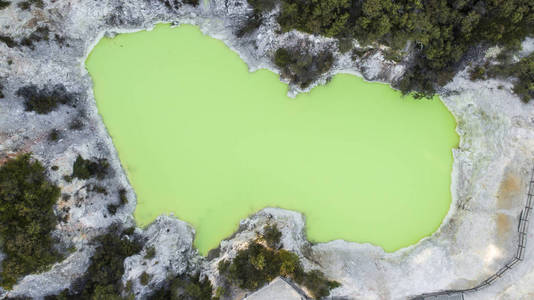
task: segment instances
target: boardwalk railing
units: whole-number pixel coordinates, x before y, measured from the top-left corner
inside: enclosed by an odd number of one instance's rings
[[[532,169],[529,184],[526,204],[521,212],[517,229],[519,234],[516,253],[514,257],[494,274],[489,277],[473,288],[460,290],[446,290],[437,292],[421,294],[411,299],[443,299],[448,296],[448,297],[458,299],[463,299],[463,294],[466,293],[478,291],[490,285],[500,278],[517,264],[524,259],[529,221],[532,211],[534,203],[534,169]]]

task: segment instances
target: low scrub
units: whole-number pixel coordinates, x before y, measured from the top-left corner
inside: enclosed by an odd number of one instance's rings
[[[60,84],[50,87],[39,88],[35,85],[29,85],[22,87],[17,90],[16,95],[24,99],[24,106],[26,111],[34,111],[39,114],[47,114],[56,109],[60,105],[74,104],[76,98],[76,94],[67,92],[64,86]]]
[[[275,53],[274,58],[274,62],[281,70],[281,76],[287,79],[292,83],[297,84],[302,88],[306,88],[321,75],[329,71],[333,65],[334,59],[332,53],[326,50],[316,54],[310,54],[307,50],[280,48]]]
[[[9,289],[22,277],[28,274],[46,270],[52,264],[63,258],[55,248],[51,233],[54,229],[58,221],[54,213],[53,207],[59,198],[61,190],[47,179],[45,169],[38,161],[32,160],[29,154],[24,154],[10,160],[0,167],[0,236],[2,237],[1,250],[6,256],[2,262],[1,281],[2,288]]]
[[[266,247],[257,241],[250,244],[247,248],[239,251],[234,259],[230,261],[224,260],[220,262],[218,268],[221,275],[227,278],[229,284],[251,291],[256,290],[279,276],[290,278],[298,284],[304,286],[311,293],[314,298],[321,298],[330,295],[330,290],[341,285],[335,281],[328,280],[322,272],[318,270],[313,270],[309,272],[305,272],[298,256],[294,253],[282,249],[278,250]],[[278,245],[280,237],[273,228],[266,227],[264,231],[269,233],[271,237],[266,237],[259,238],[269,244]]]

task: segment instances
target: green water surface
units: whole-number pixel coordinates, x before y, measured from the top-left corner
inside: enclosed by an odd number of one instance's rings
[[[280,207],[303,212],[306,218],[308,239],[321,242],[337,239],[372,243],[390,251],[413,244],[436,230],[448,211],[451,199],[450,188],[452,149],[458,142],[455,120],[439,100],[416,100],[406,97],[384,84],[368,83],[353,75],[336,75],[329,84],[292,99],[286,96],[287,88],[274,73],[265,70],[249,73],[243,61],[220,41],[203,35],[197,27],[160,25],[153,30],[103,38],[88,57],[86,65],[94,83],[94,91],[99,111],[107,127],[138,198],[135,217],[139,225],[147,225],[161,214],[172,213],[193,225],[197,232],[195,245],[204,254],[237,229],[240,220],[265,207]]]

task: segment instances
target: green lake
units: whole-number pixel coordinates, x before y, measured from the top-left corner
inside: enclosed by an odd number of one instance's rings
[[[458,145],[455,120],[438,98],[428,101],[405,97],[385,84],[369,83],[353,75],[337,75],[325,86],[320,86],[293,99],[286,96],[288,86],[280,82],[277,75],[264,69],[250,74],[245,63],[221,41],[203,35],[197,27],[188,25],[172,28],[168,25],[158,25],[154,30],[120,35],[100,41],[87,59],[86,66],[93,80],[97,105],[138,199],[135,216],[139,226],[147,225],[159,215],[171,213],[193,225],[196,230],[195,244],[204,255],[237,229],[240,220],[265,207],[278,207],[299,211],[305,214],[308,238],[316,243],[338,239],[371,243],[392,251],[413,244],[437,230],[448,211],[451,201],[452,149]]]

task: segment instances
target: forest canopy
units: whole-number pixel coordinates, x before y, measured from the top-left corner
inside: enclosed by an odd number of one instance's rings
[[[54,247],[54,242],[50,232],[54,229],[58,220],[52,209],[60,195],[60,189],[48,180],[43,166],[37,161],[32,160],[29,154],[24,154],[9,160],[0,167],[0,224],[1,250],[6,256],[2,261],[1,279],[0,283],[3,288],[10,289],[22,277],[28,274],[43,271],[49,266],[63,258]]]
[[[295,29],[303,32],[337,38],[341,40],[355,39],[362,44],[378,43],[399,51],[410,45],[416,54],[402,80],[397,85],[404,92],[415,91],[424,96],[431,96],[437,87],[445,84],[452,78],[462,59],[468,55],[469,51],[480,45],[485,46],[500,45],[509,51],[519,49],[523,40],[534,33],[534,1],[530,0],[410,0],[393,1],[387,0],[365,0],[361,1],[339,0],[280,0],[281,10],[277,18],[283,32]],[[272,9],[274,0],[248,0],[255,11],[265,11]]]

